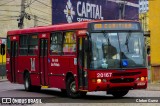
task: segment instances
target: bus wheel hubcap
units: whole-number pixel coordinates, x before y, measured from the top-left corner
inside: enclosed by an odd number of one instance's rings
[[[76,92],[76,88],[75,81],[73,81],[70,85],[70,87],[71,91],[75,93]]]

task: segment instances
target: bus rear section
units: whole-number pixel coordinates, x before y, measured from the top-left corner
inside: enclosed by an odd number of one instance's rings
[[[52,88],[59,88],[65,94],[73,98],[86,95],[87,92],[100,91],[107,91],[108,94],[111,94],[115,97],[122,97],[126,95],[129,90],[136,89],[147,89],[147,79],[146,56],[143,33],[139,22],[131,21],[123,21],[125,20],[117,21],[113,21],[102,21],[84,22],[68,24],[60,25],[53,25],[53,26],[29,29],[18,31],[9,32],[7,43],[7,77],[11,82],[16,83],[24,84],[25,90],[29,91],[34,90],[39,90],[43,86]]]

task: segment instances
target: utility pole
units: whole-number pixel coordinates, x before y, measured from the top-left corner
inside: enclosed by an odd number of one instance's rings
[[[24,24],[23,21],[24,23],[25,11],[25,4],[26,0],[21,0],[21,12],[19,20],[18,18],[19,23],[18,21],[18,26],[21,30],[22,29],[24,28]]]
[[[29,7],[29,5],[27,6],[25,5],[26,1],[27,0],[21,0],[21,14],[20,15],[18,20],[17,18],[18,23],[18,27],[21,29],[25,28],[24,27],[24,18],[29,19],[27,20],[31,20],[31,15],[34,19],[34,27],[38,25],[38,19],[36,18],[39,18],[35,15],[32,15],[25,12],[25,10],[28,6]]]

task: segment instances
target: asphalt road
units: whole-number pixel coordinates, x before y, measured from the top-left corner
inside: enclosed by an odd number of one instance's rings
[[[46,89],[42,89],[41,91],[37,92],[27,92],[24,90],[24,86],[19,84],[13,84],[7,81],[3,81],[5,82],[0,82],[0,98],[9,97],[16,98],[14,97],[25,98],[42,98],[42,102],[45,103],[136,103],[138,99],[143,100],[148,99],[148,98],[152,100],[158,100],[159,104],[160,102],[160,91],[141,90],[131,90],[125,97],[118,99],[113,98],[112,95],[106,95],[106,92],[91,92],[87,93],[87,96],[82,98],[74,99],[69,98],[65,96],[61,93],[59,89],[50,89],[52,88]],[[142,100],[141,102],[143,102]]]

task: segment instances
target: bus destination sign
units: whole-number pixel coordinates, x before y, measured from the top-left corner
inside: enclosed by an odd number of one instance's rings
[[[103,23],[94,23],[92,27],[94,31],[95,30],[140,30],[140,26],[139,23],[133,22],[135,23],[127,22],[105,22]]]

